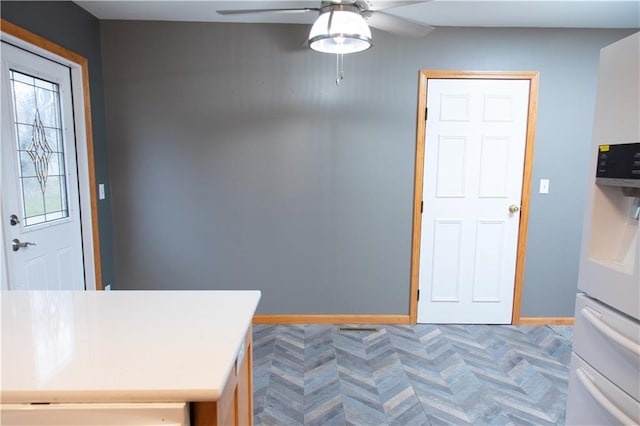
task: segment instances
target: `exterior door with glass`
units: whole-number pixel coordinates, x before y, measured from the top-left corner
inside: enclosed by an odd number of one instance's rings
[[[2,42],[1,115],[2,124],[1,163],[3,264],[7,269],[3,273],[9,290],[43,289],[85,290],[79,200],[70,68]]]

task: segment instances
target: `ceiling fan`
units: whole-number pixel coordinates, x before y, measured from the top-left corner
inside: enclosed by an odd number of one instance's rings
[[[418,23],[383,12],[383,10],[395,7],[421,3],[429,0],[414,1],[392,0],[323,0],[318,8],[309,7],[293,8],[254,9],[217,10],[218,14],[225,15],[251,14],[262,13],[305,13],[318,12],[319,16],[314,23],[304,44],[309,46],[313,50],[325,53],[332,53],[337,55],[337,72],[336,85],[343,79],[342,63],[344,54],[355,53],[365,50],[372,46],[372,38],[369,26],[391,33],[412,37],[423,37],[433,30],[431,26]]]
[[[216,12],[222,15],[230,15],[268,13],[319,13],[319,16],[311,30],[308,44],[312,49],[328,53],[352,53],[366,49],[372,45],[370,32],[368,26],[392,33],[410,37],[423,37],[433,30],[431,26],[418,23],[383,12],[383,10],[425,2],[430,0],[413,1],[393,0],[323,0],[319,7],[281,8],[220,10]],[[320,32],[324,32],[325,38],[337,38],[340,34],[344,40],[336,40],[343,43],[334,46],[329,43],[317,43],[318,40],[313,40]],[[351,40],[350,36],[356,36],[355,39],[366,43],[364,44]],[[364,31],[369,34],[363,34],[358,31]],[[353,47],[351,43],[358,45]],[[361,22],[365,23],[364,28]]]

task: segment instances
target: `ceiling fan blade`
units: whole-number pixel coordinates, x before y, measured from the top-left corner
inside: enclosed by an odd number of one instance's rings
[[[277,9],[248,9],[226,10],[217,10],[217,13],[223,15],[236,15],[245,14],[268,13],[297,13],[318,12],[320,8],[281,8]]]
[[[361,9],[368,11],[378,11],[398,7],[407,6],[415,4],[424,3],[432,0],[382,0],[364,0],[361,2],[367,5],[368,7]],[[358,0],[357,4],[362,4]]]
[[[404,36],[417,38],[425,36],[435,29],[434,27],[427,25],[416,23],[403,18],[398,17],[382,12],[379,11],[375,12],[366,12],[364,16],[368,25],[377,29],[388,32]]]

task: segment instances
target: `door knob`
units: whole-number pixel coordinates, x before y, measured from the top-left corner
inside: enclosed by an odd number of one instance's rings
[[[520,210],[519,206],[513,204],[509,206],[509,212],[511,213],[515,213],[519,211]]]
[[[21,248],[25,248],[29,246],[30,245],[37,245],[37,243],[33,242],[19,242],[21,241],[17,239],[13,239],[12,242],[12,249],[13,251],[17,251]]]

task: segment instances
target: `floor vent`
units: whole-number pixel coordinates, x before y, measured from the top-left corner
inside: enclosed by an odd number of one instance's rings
[[[340,327],[339,326],[338,331],[343,332],[380,332],[379,328],[369,327]]]

